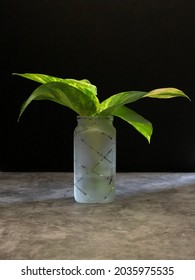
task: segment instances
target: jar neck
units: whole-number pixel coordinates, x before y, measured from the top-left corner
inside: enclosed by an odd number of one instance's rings
[[[102,123],[108,123],[112,124],[113,122],[113,116],[77,116],[77,120],[78,124],[93,125],[98,125]]]

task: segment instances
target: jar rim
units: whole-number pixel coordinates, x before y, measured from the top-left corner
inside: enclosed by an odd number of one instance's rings
[[[94,120],[101,119],[99,120],[104,119],[108,119],[113,120],[113,116],[111,115],[107,116],[77,116],[77,119],[96,119]]]

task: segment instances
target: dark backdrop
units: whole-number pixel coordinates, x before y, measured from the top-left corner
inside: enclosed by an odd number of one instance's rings
[[[160,87],[178,87],[190,96],[191,102],[181,98],[169,100],[163,100],[145,99],[132,104],[132,108],[145,117],[152,121],[154,128],[154,133],[150,144],[130,126],[117,118],[114,123],[117,130],[117,171],[194,171],[195,157],[195,112],[194,107],[195,75],[195,0],[88,0],[35,0],[31,1],[21,0],[1,0],[1,45],[1,126],[0,171],[72,171],[73,161],[73,130],[76,125],[76,114],[69,109],[48,101],[35,102],[26,110],[19,123],[17,121],[20,106],[38,84],[21,78],[11,76],[11,72],[33,72],[49,74],[54,76],[79,79],[86,78],[98,87],[98,97],[102,100],[114,93],[127,90],[149,90]]]

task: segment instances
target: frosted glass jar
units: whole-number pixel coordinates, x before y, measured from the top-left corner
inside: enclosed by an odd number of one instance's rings
[[[78,116],[77,118],[78,124],[74,131],[74,196],[76,201],[80,203],[109,203],[113,201],[115,197],[115,186],[116,164],[116,132],[113,123],[113,117],[111,116],[104,117],[94,116],[84,117]]]

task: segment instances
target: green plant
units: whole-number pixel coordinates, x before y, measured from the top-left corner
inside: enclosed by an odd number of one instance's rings
[[[140,91],[127,91],[115,94],[100,103],[99,99],[97,97],[97,90],[95,85],[93,85],[87,80],[64,79],[42,74],[27,73],[21,74],[13,73],[13,75],[18,75],[31,80],[38,82],[42,84],[32,93],[26,101],[22,104],[18,120],[19,120],[22,114],[29,104],[34,100],[50,100],[73,109],[79,116],[106,116],[111,115],[116,116],[124,120],[134,127],[139,132],[150,142],[150,140],[153,130],[151,122],[147,120],[132,110],[125,106],[126,104],[134,102],[144,97],[166,99],[176,97],[185,97],[189,99],[189,97],[180,90],[175,88],[159,88],[148,92]]]

